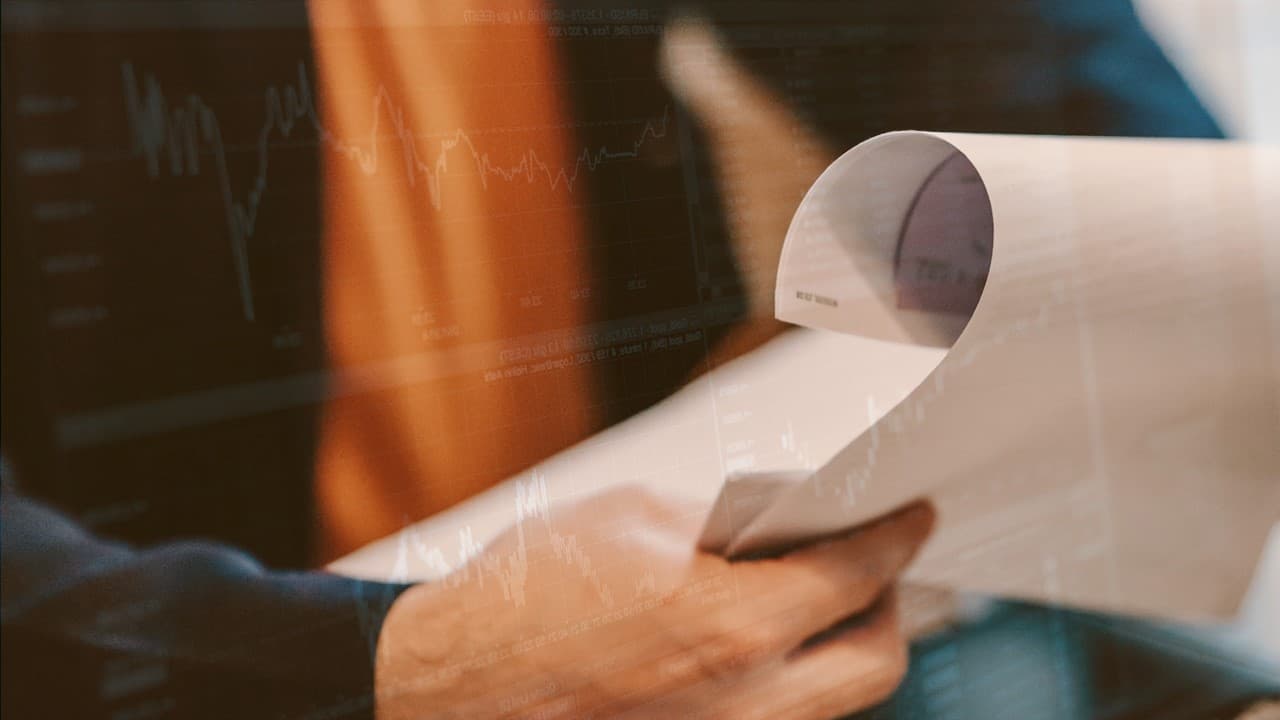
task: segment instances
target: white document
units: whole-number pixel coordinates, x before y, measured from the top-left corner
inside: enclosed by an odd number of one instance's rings
[[[903,133],[880,135],[847,152],[821,176],[796,213],[783,250],[776,294],[776,315],[789,323],[947,350],[904,399],[813,473],[774,473],[728,483],[714,510],[702,543],[733,555],[783,546],[850,528],[918,497],[931,497],[940,509],[940,527],[910,577],[947,587],[1100,609],[1184,619],[1224,618],[1237,610],[1271,526],[1280,518],[1280,223],[1276,223],[1280,153],[1276,148],[1221,142]]]
[[[328,566],[333,571],[367,579],[424,580],[440,578],[461,565],[503,531],[558,504],[574,501],[618,485],[641,484],[667,497],[687,500],[691,510],[705,514],[728,478],[767,472],[812,472],[899,401],[942,358],[943,350],[796,328],[748,354],[703,375],[657,405],[598,434],[483,493],[361,549]]]
[[[919,497],[931,497],[941,513],[937,530],[907,578],[915,583],[1124,612],[1188,619],[1221,618],[1235,611],[1268,530],[1280,516],[1280,195],[1277,151],[1229,143],[1068,139],[899,133],[872,139],[837,160],[808,195],[788,234],[777,294],[779,318],[825,330],[797,329],[699,378],[670,398],[488,491],[329,565],[333,571],[370,579],[425,580],[447,576],[513,523],[535,521],[549,508],[619,484],[640,483],[710,514],[702,545],[734,554],[776,547],[853,527]],[[907,622],[919,628],[930,608],[907,605]],[[974,177],[990,204],[971,204]]]

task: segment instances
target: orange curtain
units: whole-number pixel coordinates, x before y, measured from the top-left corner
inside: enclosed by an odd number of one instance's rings
[[[439,0],[312,0],[311,12],[316,51],[324,173],[326,327],[336,392],[325,408],[316,471],[321,560],[331,559],[452,505],[589,434],[595,426],[586,367],[567,367],[499,380],[484,371],[500,367],[497,340],[517,343],[536,333],[579,325],[590,319],[587,301],[578,290],[589,281],[584,233],[575,207],[584,188],[570,186],[576,160],[555,53],[536,0],[501,3]]]

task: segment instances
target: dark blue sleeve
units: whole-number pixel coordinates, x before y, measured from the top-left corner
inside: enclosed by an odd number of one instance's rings
[[[295,717],[372,717],[373,650],[386,611],[404,587],[363,582],[325,573],[270,573],[243,553],[210,543],[186,542],[141,551],[94,537],[62,515],[16,492],[6,477],[0,514],[2,644],[3,714],[6,718],[45,717],[84,718],[112,716],[218,718]]]

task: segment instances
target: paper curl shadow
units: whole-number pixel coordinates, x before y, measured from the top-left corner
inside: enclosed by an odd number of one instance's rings
[[[992,261],[994,226],[991,202],[981,175],[965,155],[944,139],[923,133],[905,132],[880,136],[851,149],[824,172],[803,200],[790,226],[780,265],[775,301],[777,318],[797,324],[825,328],[876,339],[951,349],[971,319],[980,301]],[[748,524],[771,503],[778,491],[809,476],[809,470],[780,473],[746,473],[729,478],[735,491],[724,494],[710,516],[699,544],[706,550],[724,550],[738,529]]]

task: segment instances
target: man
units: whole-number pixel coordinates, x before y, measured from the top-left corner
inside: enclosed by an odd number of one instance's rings
[[[906,126],[998,131],[1212,135],[1218,131],[1140,27],[1127,2],[787,5],[773,15],[706,9],[741,49],[731,63],[703,33],[676,37],[661,55],[678,99],[665,94],[655,69],[662,9],[614,15],[600,9],[321,3],[261,9],[159,5],[136,20],[95,10],[6,5],[6,69],[6,160],[4,450],[15,466],[4,491],[4,710],[20,715],[339,716],[376,711],[389,717],[658,714],[833,716],[869,705],[892,689],[904,666],[888,589],[931,525],[928,510],[912,510],[848,537],[773,559],[730,564],[691,550],[699,512],[624,492],[525,519],[446,583],[409,589],[263,569],[239,552],[182,537],[211,537],[243,547],[276,568],[335,556],[463,498],[657,398],[717,357],[768,337],[766,293],[782,226],[830,151],[880,130]],[[670,353],[629,353],[651,321],[700,332],[700,340]],[[70,511],[96,534],[128,540],[143,549],[100,540],[11,486]],[[528,89],[550,71],[567,78],[555,92]]]

